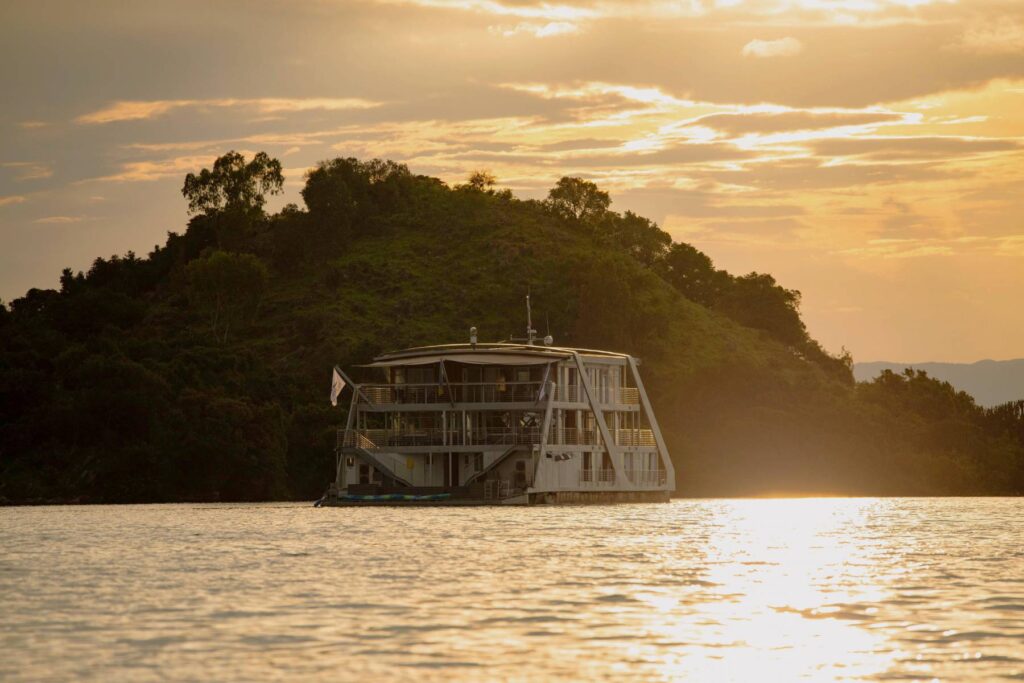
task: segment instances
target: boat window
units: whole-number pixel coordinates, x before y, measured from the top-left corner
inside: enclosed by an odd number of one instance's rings
[[[437,371],[435,367],[432,366],[428,367],[407,368],[407,372],[408,380],[410,384],[431,384],[436,382]]]

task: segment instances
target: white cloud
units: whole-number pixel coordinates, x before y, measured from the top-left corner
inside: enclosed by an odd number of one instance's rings
[[[565,21],[557,21],[553,22],[543,23],[522,22],[512,27],[493,27],[505,37],[512,37],[521,34],[529,34],[537,38],[544,38],[562,35],[569,35],[579,33],[581,29],[577,24]]]
[[[764,40],[756,39],[752,40],[743,47],[741,54],[745,56],[758,58],[775,57],[789,57],[797,55],[801,53],[803,49],[803,44],[797,39],[790,37],[787,37],[775,40]]]
[[[17,204],[25,202],[27,198],[25,196],[17,195],[10,195],[8,196],[0,196],[0,206],[3,206]]]
[[[531,19],[539,19],[553,21],[576,20],[605,16],[609,13],[607,8],[601,11],[595,9],[567,4],[559,4],[520,2],[505,3],[500,0],[377,0],[385,4],[409,4],[432,8],[461,10],[501,16],[510,16]]]

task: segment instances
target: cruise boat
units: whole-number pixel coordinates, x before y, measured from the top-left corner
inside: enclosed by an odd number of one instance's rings
[[[351,391],[345,426],[337,431],[335,479],[317,505],[428,505],[535,504],[667,501],[675,486],[674,468],[643,385],[636,358],[623,353],[554,346],[550,335],[539,342],[529,322],[525,339],[500,343],[477,343],[476,328],[471,328],[469,343],[410,348],[381,355],[361,369],[376,381],[355,384],[341,368],[334,368],[331,398],[335,406],[342,392]]]

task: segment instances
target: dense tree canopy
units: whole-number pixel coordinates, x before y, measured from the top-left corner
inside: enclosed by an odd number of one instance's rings
[[[321,162],[316,168],[308,172],[302,195],[310,213],[316,220],[341,232],[347,234],[355,224],[361,224],[387,207],[399,204],[407,193],[411,177],[407,166],[390,161],[374,160],[363,162],[353,158],[337,159]]]
[[[590,181],[563,177],[545,202],[517,200],[487,173],[453,189],[392,162],[334,158],[309,171],[302,194],[306,208],[290,204],[273,216],[263,215],[264,195],[281,187],[280,164],[261,153],[249,162],[231,152],[185,183],[192,220],[144,259],[132,254],[97,259],[86,272],[63,271],[59,291],[32,289],[0,312],[0,499],[105,501],[242,500],[315,497],[331,475],[333,430],[345,417],[323,397],[328,368],[363,363],[383,349],[458,340],[475,324],[485,339],[504,339],[521,320],[521,295],[529,288],[559,344],[627,351],[643,358],[645,380],[676,465],[681,493],[726,496],[771,491],[885,494],[1018,493],[1024,491],[1024,407],[1019,403],[983,411],[970,397],[920,373],[884,374],[872,383],[853,384],[848,354],[830,355],[807,333],[799,314],[800,295],[765,274],[730,275],[691,245],[676,242],[646,217],[610,211],[610,197]]]
[[[268,279],[267,267],[257,257],[250,254],[238,254],[221,251],[215,251],[189,262],[185,269],[189,299],[197,310],[205,312],[210,318],[211,329],[215,338],[226,342],[230,329],[253,318],[266,288]]]
[[[682,294],[693,301],[709,307],[714,306],[731,283],[731,277],[724,271],[715,269],[712,261],[707,255],[688,244],[676,243],[671,246],[659,264],[659,270],[664,278]]]

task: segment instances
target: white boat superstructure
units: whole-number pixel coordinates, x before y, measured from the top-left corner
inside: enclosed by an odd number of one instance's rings
[[[335,480],[321,503],[328,504],[402,503],[457,504],[517,504],[651,501],[666,501],[675,487],[674,469],[634,359],[628,354],[536,344],[531,328],[524,343],[476,343],[473,329],[470,343],[412,348],[379,356],[367,366],[381,381],[353,384],[344,372],[335,367],[334,397],[347,386],[352,393],[345,427],[338,432]]]

